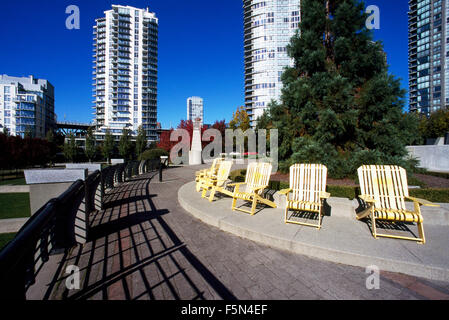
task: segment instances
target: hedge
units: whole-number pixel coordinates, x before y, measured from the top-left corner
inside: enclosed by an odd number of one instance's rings
[[[424,199],[432,202],[441,203],[449,203],[449,188],[441,189],[428,188],[426,189],[410,189],[409,192],[410,196]],[[327,185],[327,190],[331,195],[332,197],[343,198],[347,198],[351,200],[356,199],[360,193],[360,187],[356,186],[347,186]],[[289,183],[281,181],[269,181],[269,189],[277,191],[289,188]],[[237,182],[244,182],[245,178],[244,175],[238,175],[243,171],[247,170],[237,170],[230,173],[230,177],[232,181]]]
[[[409,190],[409,193],[411,197],[415,197],[424,199],[432,202],[439,203],[449,203],[449,188],[441,189],[433,188],[429,188],[427,189],[415,189]]]
[[[432,176],[446,179],[449,179],[449,173],[435,172],[426,171],[428,172],[424,172],[423,174]]]

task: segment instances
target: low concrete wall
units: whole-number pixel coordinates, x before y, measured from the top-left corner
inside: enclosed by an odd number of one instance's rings
[[[34,184],[30,185],[30,205],[31,215],[33,215],[43,206],[51,199],[59,197],[62,193],[66,191],[74,182],[66,182],[64,183],[58,183]]]
[[[67,163],[66,166],[67,169],[88,169],[89,172],[93,172],[97,170],[101,170],[101,164],[99,163]]]
[[[407,149],[411,157],[416,158],[420,161],[419,166],[423,168],[427,169],[431,171],[433,170],[438,171],[449,172],[449,145],[433,145],[429,146],[408,146]]]
[[[87,178],[88,173],[88,169],[40,169],[36,170],[25,170],[24,175],[30,191],[30,202],[31,216],[35,213],[51,199],[59,196],[69,188],[73,183],[79,179],[84,180]]]

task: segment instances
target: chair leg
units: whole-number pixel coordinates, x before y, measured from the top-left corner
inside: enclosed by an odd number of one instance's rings
[[[205,198],[208,190],[208,188],[204,187],[203,186],[202,197],[203,198]]]
[[[373,229],[372,228],[373,235],[375,239],[378,239],[377,235],[376,224],[376,220],[374,211],[371,212],[372,227]]]
[[[421,244],[425,244],[426,243],[425,238],[425,236],[423,224],[422,222],[419,222],[417,223],[420,240],[421,239],[423,240],[417,243]]]
[[[251,213],[251,215],[254,215],[256,210],[257,202],[257,198],[255,195],[252,202]]]
[[[289,209],[287,205],[285,211],[285,215],[284,222],[287,223],[288,223],[288,213]]]
[[[215,188],[212,188],[210,192],[209,198],[209,202],[213,202],[214,198],[214,197],[216,190]]]
[[[318,214],[319,222],[318,220],[318,225],[317,227],[319,231],[321,228],[322,222],[321,224],[322,220],[322,207],[321,207]]]
[[[233,197],[232,207],[232,211],[235,211],[237,199],[236,197]]]
[[[199,192],[200,192],[201,186],[200,182],[197,182],[196,185],[196,191]]]

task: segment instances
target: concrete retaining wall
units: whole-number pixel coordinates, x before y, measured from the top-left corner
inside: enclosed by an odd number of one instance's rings
[[[431,171],[438,171],[449,172],[449,145],[432,145],[430,146],[408,146],[407,149],[411,157],[416,158],[420,161],[419,166],[423,168],[427,169]]]

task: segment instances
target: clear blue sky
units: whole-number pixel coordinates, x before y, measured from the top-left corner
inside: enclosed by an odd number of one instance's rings
[[[103,12],[110,9],[112,4],[129,5],[142,8],[148,7],[159,17],[159,65],[158,94],[158,120],[164,127],[175,126],[186,117],[186,98],[194,95],[203,97],[205,101],[205,123],[223,119],[230,120],[235,109],[244,103],[243,32],[242,0],[177,0],[173,1],[161,0],[142,1],[138,0],[109,1],[103,0],[23,0],[19,1],[2,1],[0,12],[0,73],[15,76],[25,76],[32,75],[49,80],[56,88],[56,112],[59,120],[90,122],[92,118],[92,56],[93,42],[92,27],[95,19],[103,16]],[[383,41],[391,73],[401,78],[403,88],[408,88],[407,51],[407,18],[408,0],[367,0],[365,5],[377,5],[381,12],[381,29],[375,31],[375,39]],[[65,29],[66,7],[73,4],[80,8],[81,18],[80,30],[69,30]]]

